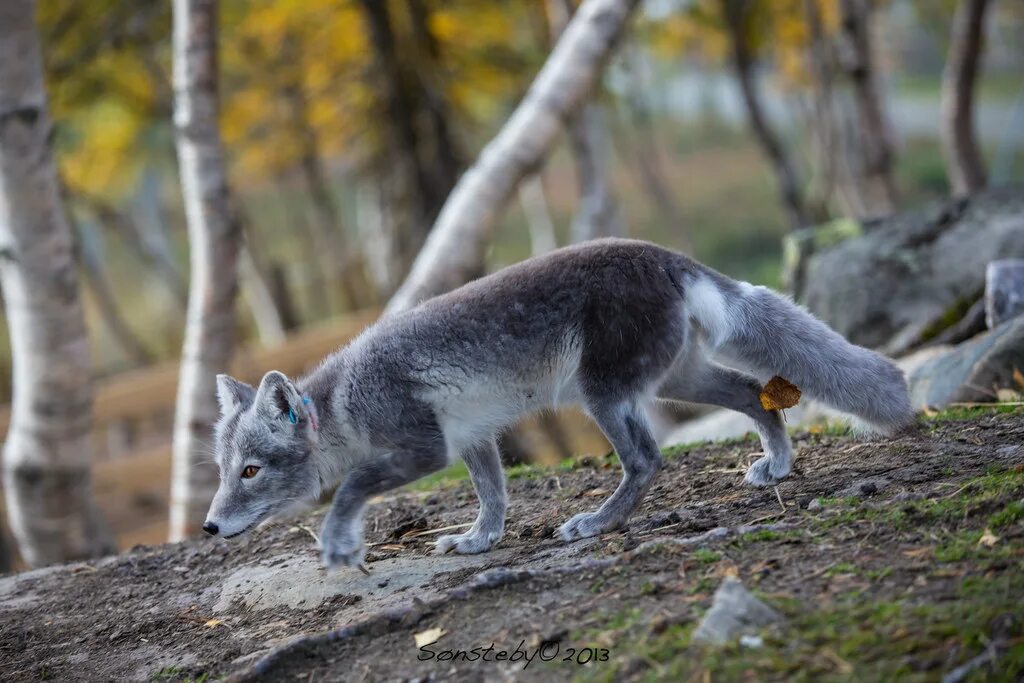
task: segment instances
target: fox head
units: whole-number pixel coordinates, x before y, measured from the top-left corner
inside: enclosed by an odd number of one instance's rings
[[[312,454],[317,439],[315,407],[305,401],[293,383],[283,373],[272,371],[266,374],[257,388],[223,374],[217,377],[217,390],[221,413],[216,429],[216,458],[220,473],[220,483],[202,528],[209,534],[230,538],[243,534],[269,518],[285,513],[319,497],[320,481]]]

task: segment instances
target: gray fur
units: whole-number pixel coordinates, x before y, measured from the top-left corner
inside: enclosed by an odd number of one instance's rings
[[[325,565],[358,564],[363,556],[361,517],[367,499],[438,470],[459,456],[466,462],[482,508],[469,532],[440,538],[437,551],[484,552],[500,539],[505,523],[506,493],[494,437],[525,414],[563,404],[582,404],[619,452],[625,475],[617,490],[594,512],[574,516],[559,531],[566,540],[596,535],[623,525],[642,501],[662,462],[641,406],[653,398],[713,403],[742,412],[755,419],[766,456],[752,466],[746,480],[757,485],[772,483],[790,473],[791,447],[779,414],[760,408],[760,380],[777,373],[799,385],[806,393],[883,429],[899,427],[912,416],[901,372],[880,355],[852,345],[791,302],[764,289],[734,281],[682,255],[639,241],[608,239],[562,249],[503,270],[405,312],[382,319],[345,348],[328,357],[316,371],[294,383],[279,373],[268,373],[257,390],[223,376],[218,380],[222,411],[216,443],[222,481],[208,518],[226,535],[238,533],[286,509],[296,499],[316,500],[322,490],[338,485],[320,537]],[[255,477],[243,480],[239,474],[248,463],[262,467]],[[308,414],[301,397],[309,396],[317,412]],[[289,408],[297,414],[297,424],[289,423]],[[752,370],[756,378],[726,365]]]

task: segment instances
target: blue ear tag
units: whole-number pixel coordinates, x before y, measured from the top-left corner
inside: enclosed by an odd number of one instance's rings
[[[289,420],[292,424],[296,424],[297,422],[297,417],[293,409],[290,406],[288,414]]]

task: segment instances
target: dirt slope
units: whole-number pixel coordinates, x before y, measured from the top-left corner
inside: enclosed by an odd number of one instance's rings
[[[370,577],[351,570],[328,575],[320,571],[310,531],[318,529],[321,511],[298,523],[264,529],[240,544],[205,541],[136,549],[116,557],[0,578],[0,677],[4,680],[266,680],[439,679],[501,680],[517,678],[568,679],[769,680],[773,679],[936,680],[969,661],[976,680],[1017,680],[1024,670],[1024,411],[977,411],[926,420],[913,433],[884,441],[856,441],[846,436],[802,434],[797,439],[797,472],[776,490],[742,487],[740,474],[758,446],[751,441],[673,449],[649,498],[626,531],[566,546],[550,536],[559,523],[575,512],[595,507],[620,476],[613,457],[585,458],[571,467],[512,471],[509,530],[498,549],[482,556],[431,556],[436,529],[472,521],[476,502],[467,481],[440,482],[432,491],[408,491],[374,504],[367,517]],[[789,619],[763,634],[763,647],[704,648],[690,643],[690,635],[722,577],[733,574]],[[414,635],[444,630],[438,641],[418,650]]]

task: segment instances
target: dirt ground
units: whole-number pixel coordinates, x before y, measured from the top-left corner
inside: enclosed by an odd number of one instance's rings
[[[620,478],[614,456],[588,457],[557,468],[518,468],[509,473],[510,507],[507,535],[493,552],[471,557],[430,554],[439,529],[473,521],[476,502],[469,482],[451,479],[375,502],[366,517],[369,577],[351,569],[328,575],[319,569],[313,538],[323,512],[258,531],[240,544],[203,540],[140,548],[108,559],[0,577],[0,677],[4,680],[497,680],[533,678],[544,680],[936,680],[970,662],[966,680],[1021,680],[1024,668],[1024,410],[957,411],[926,419],[908,435],[868,442],[833,432],[796,435],[796,472],[775,490],[743,487],[742,470],[757,455],[754,440],[668,449],[665,469],[627,530],[568,545],[551,537],[559,523],[574,513],[595,507]],[[762,633],[762,646],[707,647],[691,642],[691,634],[722,580],[735,576],[787,618]]]

